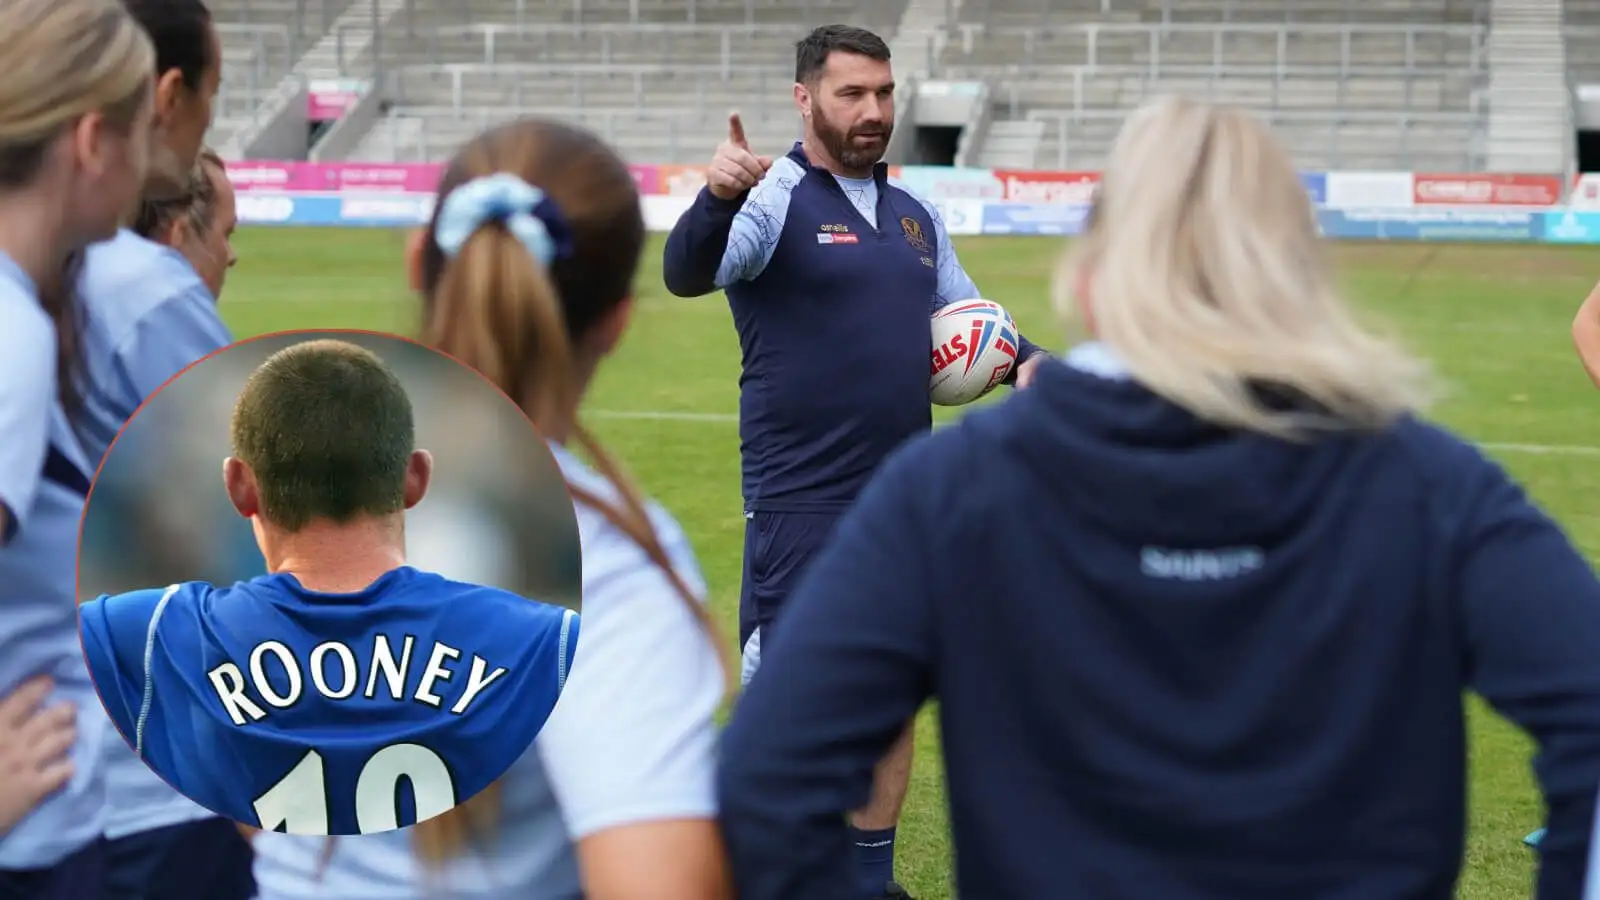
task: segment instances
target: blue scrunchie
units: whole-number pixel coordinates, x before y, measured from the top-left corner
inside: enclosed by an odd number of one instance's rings
[[[455,258],[472,234],[487,223],[500,222],[542,264],[547,266],[557,259],[565,258],[571,251],[571,236],[564,219],[551,199],[541,189],[508,172],[473,179],[461,185],[443,199],[435,224],[435,243],[448,258]]]

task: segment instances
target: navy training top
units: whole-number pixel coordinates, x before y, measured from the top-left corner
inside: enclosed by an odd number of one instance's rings
[[[939,210],[888,176],[888,166],[879,163],[870,179],[847,179],[811,164],[798,142],[746,196],[724,202],[704,188],[670,233],[664,252],[664,280],[671,293],[685,298],[725,289],[741,344],[740,426],[744,504],[749,511],[824,511],[841,509],[855,499],[874,470],[900,443],[931,428],[930,382],[931,313],[949,303],[982,296],[957,259]],[[1023,339],[1018,365],[1040,349]]]
[[[1600,784],[1600,586],[1585,559],[1509,478],[1473,446],[1413,418],[1380,433],[1297,444],[1211,427],[1127,379],[1093,349],[1073,355],[1086,370],[1047,360],[1028,390],[909,445],[886,464],[804,576],[725,735],[718,798],[738,895],[745,900],[834,900],[855,888],[843,813],[867,802],[874,766],[926,698],[938,699],[960,897],[1013,898],[1072,895],[1178,900],[1450,900],[1463,859],[1467,740],[1462,692],[1473,689],[1538,742],[1534,768],[1548,808],[1538,900],[1578,900]]]

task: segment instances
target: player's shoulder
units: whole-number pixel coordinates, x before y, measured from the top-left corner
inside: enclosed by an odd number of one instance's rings
[[[133,285],[147,286],[152,278],[183,283],[186,287],[191,281],[198,282],[198,277],[182,256],[174,249],[141,236],[128,229],[122,229],[112,239],[91,245],[86,251],[80,284],[87,294],[102,289],[124,288]]]
[[[0,327],[5,353],[8,360],[22,353],[22,359],[47,366],[53,365],[53,354],[55,349],[54,326],[49,316],[42,307],[36,293],[0,272]]]
[[[124,228],[112,239],[93,245],[86,251],[79,287],[84,300],[95,312],[89,319],[91,330],[98,323],[113,329],[136,320],[167,301],[204,292],[204,284],[192,267],[176,250]]]
[[[117,641],[143,637],[149,632],[151,623],[158,621],[166,611],[176,606],[197,605],[214,593],[213,586],[205,582],[185,582],[158,587],[144,588],[113,594],[103,594],[83,604],[81,612],[86,620],[101,620]]]
[[[462,604],[471,608],[475,615],[482,614],[487,621],[503,624],[509,619],[534,627],[557,627],[566,611],[564,607],[548,603],[496,586],[452,579],[439,574],[420,570],[411,570],[411,576],[406,585],[407,590],[424,592],[435,602],[445,605]]]
[[[209,597],[218,592],[218,588],[209,582],[201,581],[180,582],[158,587],[143,588],[121,593],[101,596],[101,601],[112,604],[131,606],[143,606],[179,602],[193,602]]]
[[[938,217],[937,207],[928,199],[924,197],[899,177],[889,176],[886,181],[889,188],[902,194],[909,199],[921,205],[931,215]]]

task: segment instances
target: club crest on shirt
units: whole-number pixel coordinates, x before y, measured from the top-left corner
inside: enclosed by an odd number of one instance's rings
[[[902,217],[900,221],[905,238],[911,247],[921,253],[929,253],[931,249],[919,222],[914,217]]]

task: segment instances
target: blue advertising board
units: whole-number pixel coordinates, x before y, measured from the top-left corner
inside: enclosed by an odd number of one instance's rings
[[[1543,213],[1543,235],[1545,241],[1555,243],[1591,244],[1600,242],[1600,212],[1590,213],[1568,211]]]
[[[1319,226],[1325,236],[1338,239],[1426,241],[1490,241],[1503,242],[1538,241],[1544,238],[1544,213],[1536,212],[1439,209],[1361,210],[1318,209],[1317,214]]]
[[[988,235],[1006,234],[1025,235],[1075,235],[1081,232],[1089,207],[1085,205],[1041,204],[1008,204],[984,204],[982,215],[982,233]]]
[[[426,223],[431,215],[434,201],[432,195],[395,192],[381,192],[339,195],[326,194],[250,192],[241,191],[237,195],[238,218],[241,223],[255,225],[403,227]]]

